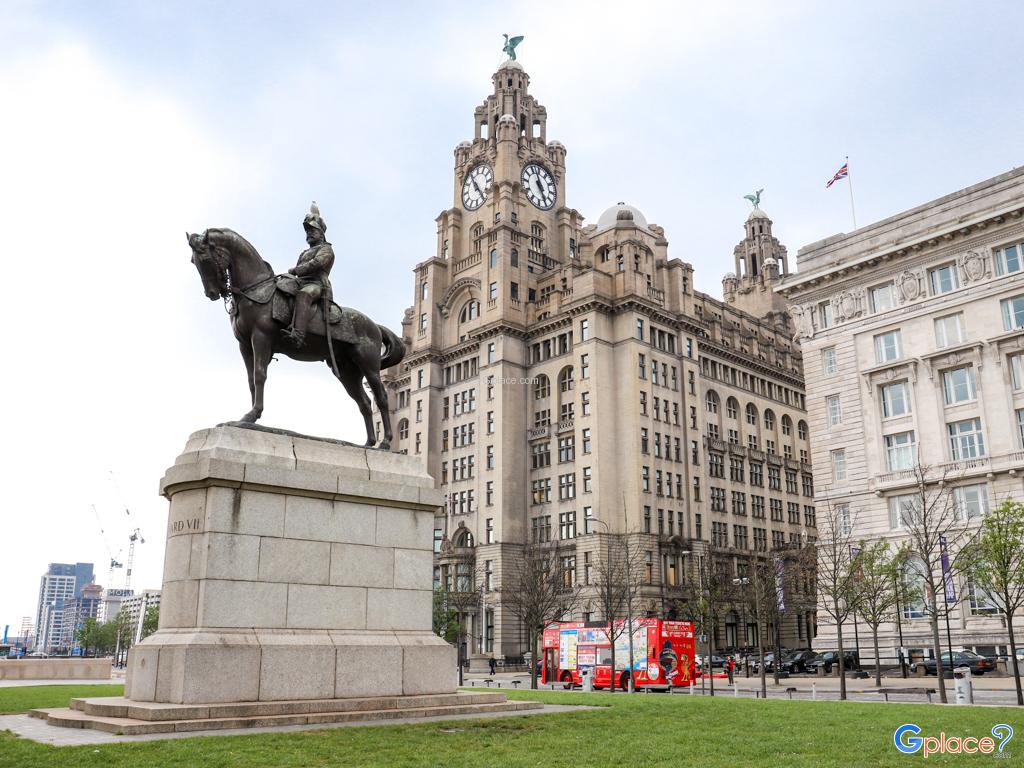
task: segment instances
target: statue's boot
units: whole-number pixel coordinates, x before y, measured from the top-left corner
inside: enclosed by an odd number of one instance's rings
[[[306,332],[313,308],[312,304],[313,298],[310,294],[300,291],[295,296],[295,303],[293,313],[293,319],[291,327],[288,329],[287,334],[298,348],[303,346],[305,340]]]

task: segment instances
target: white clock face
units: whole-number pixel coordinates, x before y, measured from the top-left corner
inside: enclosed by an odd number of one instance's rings
[[[528,198],[538,209],[549,210],[555,205],[557,195],[555,182],[549,171],[534,162],[524,167],[522,173],[522,184]]]
[[[493,171],[485,162],[473,167],[467,175],[462,188],[462,201],[465,208],[470,211],[478,209],[484,202],[493,180]]]

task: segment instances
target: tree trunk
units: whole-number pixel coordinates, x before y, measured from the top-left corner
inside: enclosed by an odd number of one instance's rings
[[[873,645],[875,658],[875,681],[876,687],[881,687],[881,671],[879,654],[878,635],[878,625],[873,623],[872,628]]]
[[[930,625],[932,632],[933,650],[936,660],[936,665],[937,685],[941,703],[947,703],[947,697],[941,657],[941,645],[938,621],[937,597],[934,597],[935,601],[930,616]]]
[[[539,657],[539,634],[531,630],[532,634],[531,641],[532,652],[531,663],[531,689],[538,690],[537,664]]]
[[[714,688],[713,656],[714,645],[713,647],[713,633],[710,626],[706,631],[707,643],[707,655],[705,662],[709,684],[710,695],[713,697],[715,695]]]
[[[838,599],[833,601],[837,625],[838,664],[840,681],[840,700],[846,700],[847,696],[844,657],[844,650],[842,630],[842,622],[839,618],[841,615],[839,608]]]
[[[1024,695],[1022,695],[1022,686],[1019,667],[1016,652],[1016,645],[1013,626],[1013,612],[1008,611],[1006,614],[1007,626],[1009,638],[1010,654],[1015,682],[1017,698],[1017,702],[1019,706],[1024,706]],[[1005,603],[1009,606],[1009,600]]]
[[[614,693],[616,689],[615,680],[616,675],[615,652],[614,625],[613,620],[609,620],[609,624],[608,637],[610,642],[611,656],[611,663],[609,692]]]
[[[767,695],[766,682],[766,675],[761,622],[759,618],[757,624],[758,641],[759,663],[759,668],[762,697],[766,699]]]
[[[779,676],[781,660],[781,639],[780,634],[781,616],[775,627],[775,638],[774,651],[773,672],[774,684],[778,687],[780,679]]]

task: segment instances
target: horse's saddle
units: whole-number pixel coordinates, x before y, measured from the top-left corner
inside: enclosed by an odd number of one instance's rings
[[[272,304],[272,315],[275,320],[286,325],[292,323],[294,296],[302,286],[295,277],[288,275],[279,275],[274,282],[269,282],[253,291],[258,294],[249,297],[262,304],[269,300]],[[353,319],[356,314],[355,310],[341,306],[329,301],[328,322],[331,338],[342,342],[357,343],[358,339],[353,326]],[[323,312],[323,298],[314,302],[314,309],[308,325],[308,333],[321,336],[325,335]]]

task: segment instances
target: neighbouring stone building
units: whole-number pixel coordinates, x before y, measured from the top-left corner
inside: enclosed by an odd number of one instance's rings
[[[815,537],[812,481],[800,354],[781,304],[769,289],[788,269],[784,248],[771,236],[771,221],[759,210],[747,221],[731,304],[695,291],[692,266],[669,255],[666,233],[634,207],[618,202],[589,224],[566,201],[566,147],[547,138],[547,112],[529,92],[530,78],[519,63],[507,60],[492,77],[493,91],[474,112],[474,138],[455,147],[452,205],[439,213],[434,254],[415,266],[414,303],[406,313],[402,334],[411,350],[402,366],[386,373],[398,449],[420,457],[448,499],[435,524],[435,582],[459,589],[482,583],[483,597],[473,611],[468,653],[515,659],[526,651],[523,629],[501,605],[502,572],[527,544],[558,543],[564,580],[592,587],[596,567],[608,546],[608,533],[635,532],[643,542],[647,584],[635,613],[668,617],[694,559],[715,544],[739,574],[751,555],[803,544]],[[719,626],[718,648],[736,648],[753,641],[753,627],[739,608]],[[782,637],[791,648],[809,646],[813,612],[788,614]],[[590,588],[575,619],[603,620]]]
[[[899,543],[905,536],[901,497],[913,491],[915,464],[930,467],[930,476],[953,478],[956,502],[965,520],[974,525],[1003,498],[1021,498],[1024,462],[1024,168],[1019,168],[868,226],[806,246],[796,255],[799,272],[786,278],[778,292],[789,301],[802,342],[819,509],[828,502],[851,521],[854,536],[874,540],[880,537]],[[958,601],[950,618],[953,645],[988,653],[1005,650],[1008,642],[1003,622],[983,593],[964,583],[957,585]],[[920,603],[901,606],[900,621],[881,625],[881,656],[896,657],[901,642],[915,654],[929,654],[928,623]],[[835,627],[823,624],[815,645],[835,648]],[[852,648],[852,621],[844,629],[845,645]],[[861,629],[862,657],[871,656]]]

